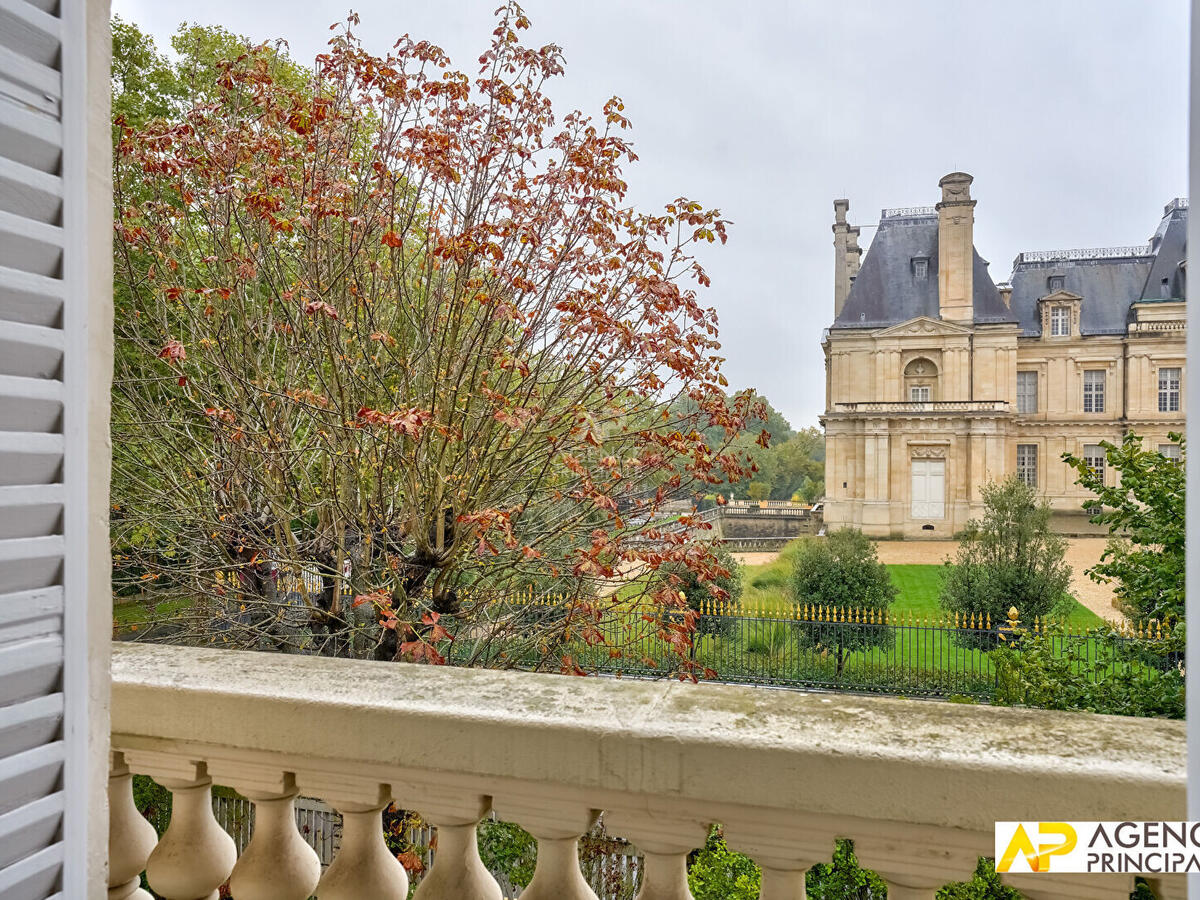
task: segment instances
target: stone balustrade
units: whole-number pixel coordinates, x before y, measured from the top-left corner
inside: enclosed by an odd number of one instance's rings
[[[685,855],[703,842],[710,823],[723,822],[727,842],[762,866],[762,900],[801,900],[806,869],[830,858],[835,838],[852,838],[859,860],[887,880],[890,900],[932,900],[940,885],[969,877],[979,856],[992,854],[995,820],[1183,819],[1185,727],[1175,722],[714,685],[570,677],[149,645],[113,647],[110,899],[147,898],[137,885],[140,871],[166,900],[214,900],[227,881],[236,900],[405,899],[407,874],[385,848],[379,813],[391,801],[419,812],[439,830],[434,865],[415,893],[417,900],[500,900],[500,889],[478,858],[476,824],[491,811],[533,833],[539,843],[536,872],[523,900],[596,900],[580,873],[576,843],[603,811],[606,830],[630,839],[645,858],[641,900],[688,900]],[[1133,879],[1123,876],[1024,875],[1011,882],[1033,900],[1127,900]],[[299,792],[325,800],[345,817],[340,851],[325,873],[296,831],[291,804]],[[230,786],[256,804],[255,832],[240,857],[214,819],[210,797],[213,783]],[[160,841],[134,809],[130,773],[149,774],[174,794],[172,821]],[[1163,900],[1184,897],[1182,883],[1162,883]]]
[[[992,400],[982,401],[958,400],[956,401],[897,401],[839,402],[833,404],[830,413],[881,413],[897,415],[959,414],[966,413],[1006,413],[1011,412],[1010,404],[1006,401]]]

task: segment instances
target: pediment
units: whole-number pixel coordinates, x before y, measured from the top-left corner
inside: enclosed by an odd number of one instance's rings
[[[1057,290],[1049,294],[1040,298],[1038,302],[1079,302],[1084,298],[1080,295],[1066,290]]]
[[[925,316],[920,316],[872,333],[874,337],[892,337],[970,334],[973,330],[969,327]]]

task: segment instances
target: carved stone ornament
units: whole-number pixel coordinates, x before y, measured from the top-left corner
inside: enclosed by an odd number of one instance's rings
[[[910,446],[911,457],[917,459],[944,459],[946,456],[946,447],[943,445],[930,445],[926,446]]]

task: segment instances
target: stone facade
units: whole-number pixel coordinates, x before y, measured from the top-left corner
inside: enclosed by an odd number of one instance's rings
[[[1082,506],[1088,498],[1061,457],[1064,452],[1093,456],[1100,441],[1118,442],[1130,430],[1168,454],[1178,452],[1167,434],[1184,429],[1185,301],[1187,200],[1172,200],[1149,244],[1108,249],[1028,252],[1018,255],[1010,282],[996,286],[973,244],[974,201],[970,196],[971,176],[956,172],[941,179],[942,198],[936,207],[883,210],[877,233],[858,267],[857,229],[847,223],[848,202],[835,200],[835,321],[822,342],[826,363],[826,524],[857,526],[872,536],[946,539],[982,511],[980,487],[1015,472],[1035,486],[1052,502],[1057,528],[1067,533],[1095,533]]]

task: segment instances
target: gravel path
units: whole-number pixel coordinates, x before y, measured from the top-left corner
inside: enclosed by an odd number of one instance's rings
[[[1112,585],[1098,584],[1086,575],[1085,570],[1098,563],[1107,541],[1103,538],[1069,538],[1066,560],[1072,569],[1072,592],[1078,601],[1104,619],[1122,621],[1124,616],[1113,606]],[[886,564],[941,564],[945,559],[953,558],[957,548],[956,541],[881,541],[876,543],[880,560]],[[754,552],[733,555],[744,565],[764,565],[778,557],[778,553]]]

